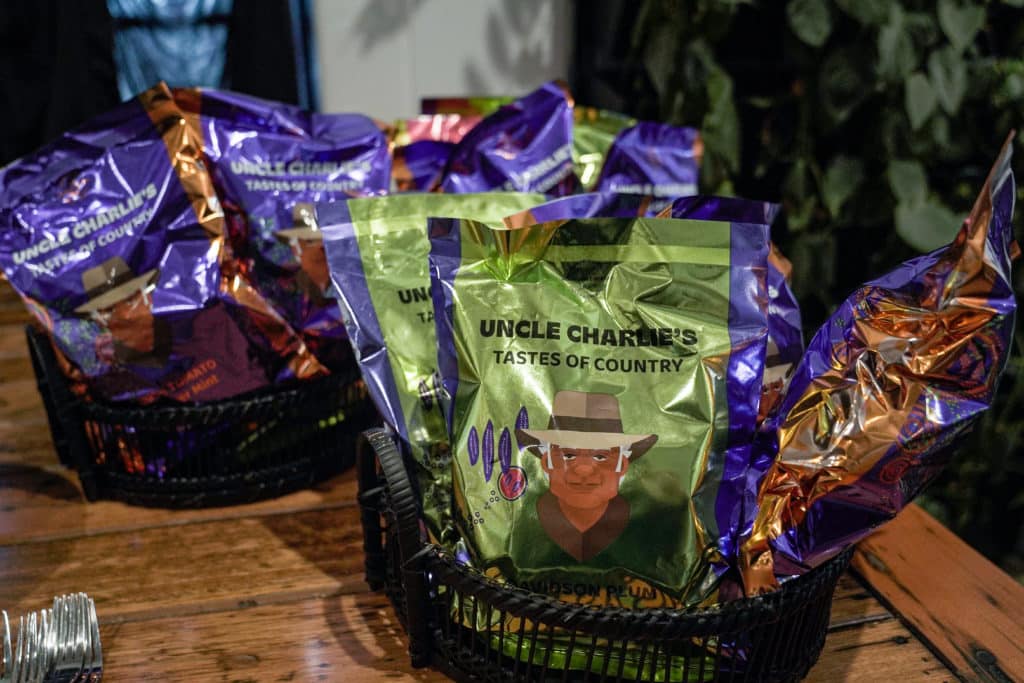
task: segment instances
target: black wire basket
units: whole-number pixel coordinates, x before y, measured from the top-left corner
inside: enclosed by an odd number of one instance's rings
[[[53,442],[61,463],[77,471],[87,500],[112,499],[138,505],[173,508],[192,508],[238,504],[274,497],[315,484],[351,466],[360,433],[378,422],[357,369],[288,387],[272,388],[234,399],[191,405],[133,407],[86,400],[72,393],[47,336],[30,325],[25,329],[33,367],[48,418]]]
[[[799,681],[819,657],[824,644],[835,585],[851,559],[852,548],[768,595],[737,600],[712,608],[684,610],[633,610],[575,605],[493,581],[461,563],[439,547],[423,541],[418,501],[403,459],[392,438],[383,429],[366,432],[369,448],[359,448],[357,460],[367,580],[373,590],[385,590],[409,638],[409,653],[414,667],[433,666],[458,681],[603,681]]]

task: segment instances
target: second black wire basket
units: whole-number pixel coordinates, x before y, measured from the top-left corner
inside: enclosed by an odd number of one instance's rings
[[[366,433],[370,447],[359,450],[357,465],[366,558],[366,578],[372,589],[385,591],[409,637],[409,651],[413,666],[433,666],[458,681],[603,681],[707,681],[780,682],[801,680],[819,657],[824,644],[834,590],[852,555],[852,548],[805,575],[787,582],[775,593],[732,601],[713,608],[632,610],[575,605],[493,581],[460,562],[439,547],[422,541],[419,505],[403,459],[391,437],[381,429]]]
[[[29,325],[26,332],[33,368],[48,417],[54,444],[61,462],[77,471],[87,500],[113,499],[139,505],[174,508],[194,508],[243,503],[273,497],[315,484],[351,466],[360,433],[378,421],[357,370],[283,388],[273,388],[238,398],[195,405],[131,407],[86,400],[73,394],[59,366],[48,336]]]

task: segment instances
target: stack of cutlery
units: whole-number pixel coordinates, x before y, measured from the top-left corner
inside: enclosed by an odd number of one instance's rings
[[[16,645],[12,647],[12,627],[6,611],[1,611],[3,634],[3,653],[0,683],[95,683],[102,679],[102,653],[96,609],[93,600],[83,593],[55,597],[52,607],[18,617]]]

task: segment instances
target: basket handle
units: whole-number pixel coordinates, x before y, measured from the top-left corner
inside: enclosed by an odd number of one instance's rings
[[[423,570],[422,550],[425,544],[421,541],[419,506],[403,458],[390,434],[381,428],[364,433],[383,472],[385,486],[398,532],[399,554],[401,561],[401,578],[405,594],[410,659],[414,667],[428,666],[431,660],[428,619],[429,593]],[[375,522],[376,532],[369,546],[385,560],[383,549],[379,550],[381,535],[378,513]],[[360,463],[360,485],[371,480],[367,472],[375,465],[371,459],[363,458]],[[364,545],[366,541],[368,527],[364,526]],[[368,579],[372,560],[368,559]],[[364,489],[367,494],[371,493],[372,489]]]

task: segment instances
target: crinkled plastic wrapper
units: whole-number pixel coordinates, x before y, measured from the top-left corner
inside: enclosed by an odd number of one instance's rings
[[[781,393],[792,370],[799,361],[804,351],[799,306],[786,278],[791,269],[789,262],[771,243],[767,264],[767,319],[768,341],[758,414],[759,424],[775,413],[781,399]],[[661,203],[653,196],[605,192],[574,195],[553,200],[508,217],[503,221],[508,228],[516,228],[570,218],[651,216]],[[779,207],[772,203],[726,197],[692,196],[677,199],[656,214],[663,218],[734,222],[771,226]],[[724,483],[720,502],[723,518],[730,521],[719,529],[723,557],[735,557],[739,533],[749,529],[757,508],[756,491],[750,482],[748,470],[735,470],[733,478]],[[681,221],[680,226],[685,229],[693,224]]]
[[[636,124],[636,120],[621,114],[591,107],[575,106],[574,111],[573,152],[575,171],[584,190],[591,191],[595,189],[605,160],[614,141],[622,130]]]
[[[656,198],[655,210],[663,208],[673,199],[696,194],[698,190],[699,168],[703,153],[703,144],[697,129],[652,122],[640,122],[621,131],[610,146],[595,187],[596,191],[607,191],[650,195]]]
[[[48,330],[74,379],[85,381],[91,396],[114,401],[151,402],[160,399],[187,402],[218,400],[262,388],[274,382],[317,375],[324,371],[297,335],[237,270],[224,239],[224,218],[203,160],[203,141],[190,119],[179,110],[166,86],[160,85],[0,171],[0,265],[37,320]]]
[[[586,219],[499,231],[469,220],[432,219],[430,256],[441,374],[450,432],[456,524],[469,549],[467,560],[482,572],[569,602],[641,608],[692,605],[713,599],[723,531],[732,524],[740,501],[722,483],[742,479],[750,458],[767,337],[765,296],[768,247],[768,225],[662,219]]]
[[[740,549],[739,564],[748,595],[775,589],[778,581],[803,573],[830,558],[897,514],[946,465],[958,440],[992,402],[999,375],[1006,364],[1011,344],[1016,305],[1011,283],[1011,261],[1018,254],[1011,223],[1015,194],[1008,141],[954,243],[915,259],[856,290],[815,335],[790,384],[777,417],[771,423],[760,465],[767,469],[758,491],[759,512]]]
[[[197,118],[214,179],[228,215],[232,240],[243,267],[258,287],[302,337],[321,363],[335,371],[351,363],[351,354],[330,279],[314,205],[387,192],[390,186],[391,164],[386,137],[372,120],[360,114],[324,114],[307,112],[293,106],[229,92],[206,89],[176,89],[175,99],[190,116]]]
[[[392,129],[390,136],[392,151],[392,176],[395,190],[400,192],[417,191],[431,191],[439,185],[444,169],[458,142],[480,121],[482,117],[456,114],[439,114],[398,121]]]
[[[573,102],[565,86],[557,82],[551,82],[529,94],[491,113],[469,132],[455,148],[442,177],[440,188],[445,193],[461,193],[500,190],[543,193],[555,196],[571,194],[580,187],[574,172],[572,148],[573,132]]]
[[[514,101],[514,97],[507,95],[503,96],[457,97],[430,97],[421,99],[420,112],[425,115],[454,114],[465,116],[476,116],[481,117],[489,115],[501,107]]]
[[[583,189],[589,192],[595,188],[606,156],[617,135],[625,128],[636,124],[636,120],[625,115],[592,107],[575,106],[573,112],[572,153],[575,171]],[[424,114],[457,116],[479,118],[493,113],[502,106],[516,101],[511,95],[486,98],[426,98],[421,101],[421,110]]]
[[[738,222],[771,225],[778,211],[778,206],[767,202],[725,197],[695,196],[677,198],[667,207],[655,196],[612,192],[593,192],[558,198],[505,218],[504,223],[509,229],[569,218],[656,216],[667,218]],[[772,244],[768,260],[768,312],[769,346],[766,373],[766,384],[773,384],[772,392],[777,393],[789,372],[801,358],[804,350],[800,309],[788,281],[792,268],[787,258]],[[767,411],[769,406],[762,402],[762,410]]]
[[[354,352],[373,401],[386,422],[408,446],[417,468],[425,517],[435,538],[449,538],[452,529],[446,513],[450,506],[450,476],[447,436],[438,401],[437,350],[428,266],[429,243],[426,218],[431,215],[467,217],[498,224],[504,216],[544,200],[542,195],[506,193],[456,195],[434,194],[409,194],[350,200],[346,203],[320,206],[326,253]]]

